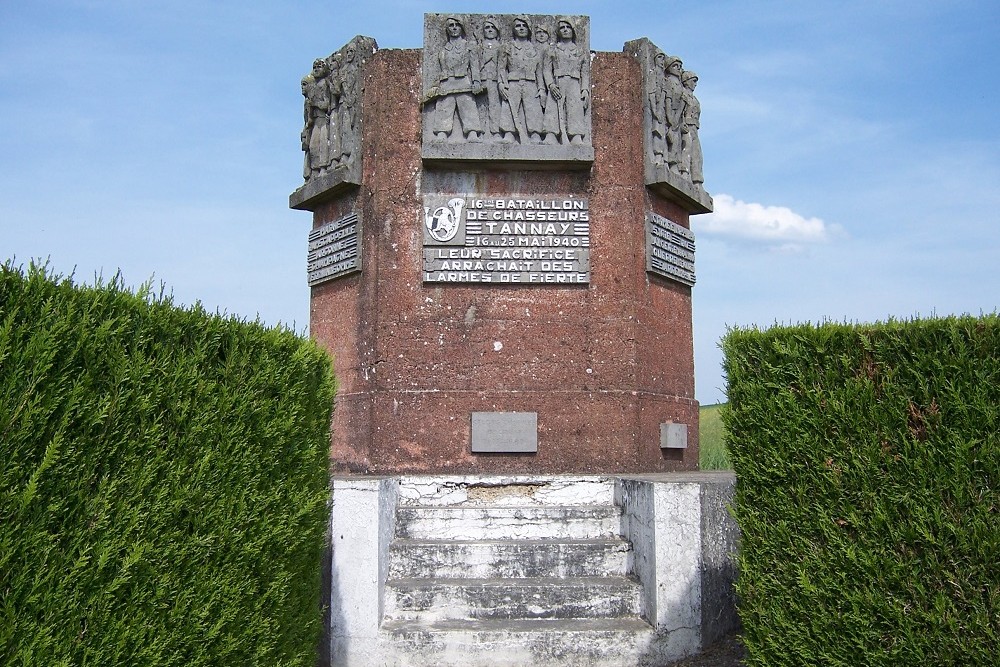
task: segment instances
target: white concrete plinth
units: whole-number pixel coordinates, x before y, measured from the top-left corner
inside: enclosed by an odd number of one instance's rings
[[[736,531],[724,506],[731,499],[734,477],[724,473],[680,473],[617,478],[569,476],[527,477],[483,477],[337,478],[333,479],[331,610],[331,664],[340,666],[451,665],[572,665],[576,667],[656,665],[696,653],[735,624],[735,610],[704,607],[732,605],[731,584]]]

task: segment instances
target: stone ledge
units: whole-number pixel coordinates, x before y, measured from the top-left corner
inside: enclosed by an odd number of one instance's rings
[[[349,189],[359,187],[360,179],[351,175],[347,166],[342,166],[324,175],[313,178],[294,191],[289,197],[289,207],[298,210],[314,211],[321,204],[337,197]]]
[[[646,185],[666,198],[678,204],[690,213],[695,214],[712,213],[714,204],[711,196],[702,188],[696,186],[679,175],[672,172],[665,166],[660,165],[656,166],[647,166],[646,177]]]
[[[528,145],[496,143],[465,143],[425,140],[422,145],[421,156],[424,163],[445,166],[453,166],[488,165],[492,168],[503,169],[535,170],[556,169],[589,169],[594,160],[594,150],[591,144],[577,145]]]

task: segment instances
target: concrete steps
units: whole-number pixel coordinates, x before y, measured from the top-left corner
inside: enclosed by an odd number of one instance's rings
[[[380,632],[401,665],[532,664],[602,665],[639,664],[654,631],[642,617],[642,589],[631,573],[632,547],[622,536],[622,512],[614,501],[614,486],[610,480],[558,480],[548,484],[520,484],[514,479],[464,486],[461,480],[441,481],[416,480],[401,482],[383,596],[383,619]]]
[[[564,476],[334,477],[331,510],[331,537],[328,664],[343,667],[661,667],[699,651],[737,627],[732,587],[737,530],[727,509],[736,483],[732,474],[674,473],[628,477]]]

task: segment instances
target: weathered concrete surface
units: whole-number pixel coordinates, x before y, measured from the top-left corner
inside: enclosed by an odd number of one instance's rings
[[[395,667],[472,667],[478,665],[494,667],[524,667],[528,665],[564,665],[568,667],[660,667],[666,660],[651,648],[653,636],[648,625],[639,619],[614,619],[459,621],[445,621],[427,625],[403,621],[392,621],[385,624],[387,652],[380,665]]]
[[[623,509],[623,536],[633,544],[634,570],[645,588],[645,618],[667,629],[697,629],[698,646],[708,646],[739,628],[735,595],[736,561],[739,533],[735,520],[729,512],[735,488],[735,476],[730,472],[693,472],[659,475],[640,475],[621,478],[616,496]]]
[[[512,579],[392,579],[386,587],[385,617],[389,620],[424,620],[432,622],[456,619],[501,619],[606,618],[637,617],[639,613],[640,586],[625,577],[598,576],[565,578],[547,577]]]
[[[331,522],[332,560],[331,573],[331,660],[333,665],[350,664],[377,664],[379,648],[379,628],[384,612],[384,591],[389,569],[388,550],[395,528],[396,480],[371,478],[339,478],[332,483]]]
[[[442,549],[442,540],[421,540],[395,539],[391,547],[389,576],[400,578],[524,578],[550,575],[558,577],[592,577],[608,575],[627,576],[631,545],[619,537],[608,538],[500,540],[492,537],[488,540],[448,541],[448,549]]]
[[[712,644],[740,627],[740,622],[736,610],[735,582],[737,574],[736,559],[739,543],[739,529],[730,511],[734,499],[735,475],[721,475],[710,482],[701,484],[702,562],[701,566],[702,638],[705,645]]]
[[[338,470],[370,474],[515,474],[664,472],[698,467],[698,406],[694,397],[691,288],[645,273],[643,220],[648,209],[688,228],[689,212],[646,188],[642,160],[642,104],[639,66],[627,53],[596,53],[592,59],[594,167],[587,171],[455,170],[421,163],[420,116],[413,92],[421,90],[419,50],[380,50],[366,66],[364,109],[368,130],[363,138],[364,166],[361,187],[315,207],[314,226],[320,226],[354,210],[360,216],[363,272],[312,288],[310,333],[334,355],[339,385],[330,450]],[[590,200],[591,283],[583,286],[497,287],[422,282],[422,197],[427,193],[574,195]],[[533,454],[473,454],[470,449],[472,412],[537,412],[538,452]],[[658,445],[661,422],[687,423],[691,436],[686,450],[662,451]]]
[[[556,507],[460,507],[402,508],[397,509],[397,536],[414,539],[482,540],[493,539],[583,539],[617,536],[620,530],[619,511],[614,506]]]
[[[451,476],[405,477],[400,479],[399,490],[399,505],[437,506],[461,504],[467,506],[502,504],[507,507],[527,505],[606,505],[613,502],[615,484],[612,478],[573,476],[546,477],[532,476]]]
[[[725,473],[672,473],[624,478],[564,476],[424,477],[391,479],[341,478],[334,479],[334,585],[346,588],[333,594],[332,654],[336,665],[587,665],[611,667],[658,666],[696,652],[733,628],[731,580],[735,525],[725,509],[733,493],[733,476]]]

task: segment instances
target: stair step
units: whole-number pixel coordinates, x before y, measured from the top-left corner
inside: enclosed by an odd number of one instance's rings
[[[498,667],[522,667],[526,665],[573,665],[577,667],[620,667],[624,665],[660,665],[663,661],[650,652],[655,631],[646,622],[635,618],[612,618],[608,619],[458,620],[439,621],[427,624],[415,621],[387,621],[381,628],[395,655],[406,655],[405,664],[414,667],[465,667],[471,664],[487,664]]]
[[[420,540],[439,539],[474,540],[533,539],[590,539],[619,536],[621,512],[616,506],[597,505],[592,506],[478,507],[459,506],[445,507],[398,507],[396,513],[396,537]]]
[[[640,610],[640,586],[636,581],[623,577],[577,577],[568,579],[552,578],[531,578],[511,580],[495,579],[390,579],[385,587],[385,618],[392,620],[423,620],[429,622],[457,619],[508,619],[605,618],[638,617]]]
[[[458,476],[454,477],[417,477],[401,478],[399,488],[399,505],[437,506],[466,505],[497,505],[514,506],[537,505],[608,505],[614,503],[614,483],[612,479],[597,477],[568,477],[550,478],[541,481],[536,478],[521,476],[497,477]]]
[[[477,541],[396,539],[390,546],[389,578],[493,578],[626,576],[627,572],[627,559],[632,546],[622,538],[599,538],[570,540],[483,540]]]

